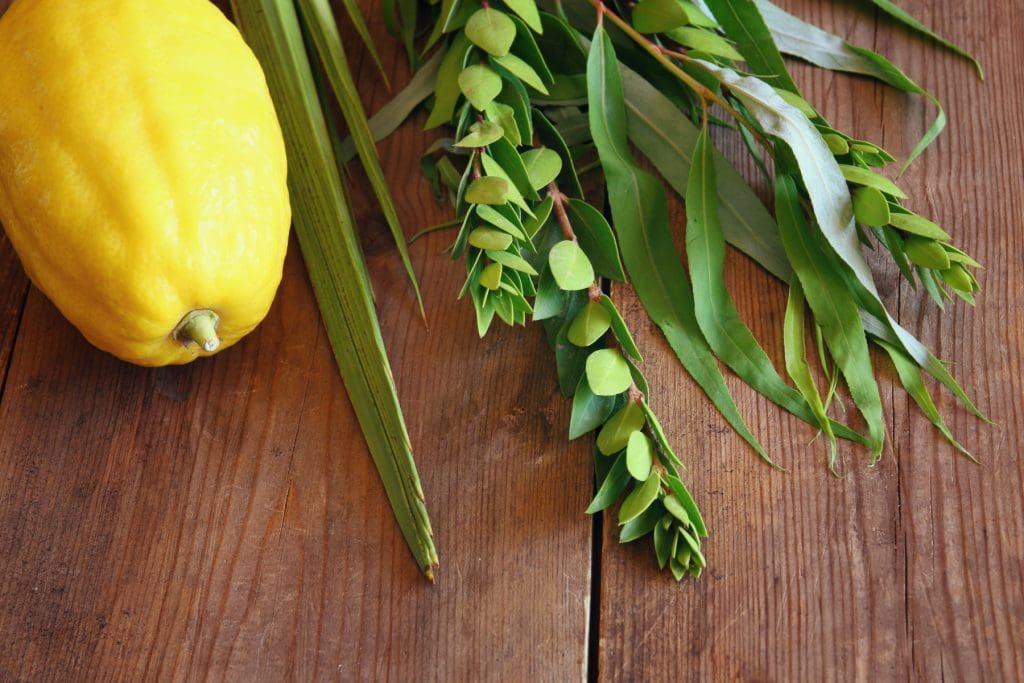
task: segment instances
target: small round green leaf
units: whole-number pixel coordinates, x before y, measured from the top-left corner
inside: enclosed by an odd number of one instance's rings
[[[713,31],[693,26],[684,26],[666,32],[667,36],[673,40],[692,49],[710,55],[728,59],[743,60],[742,56],[733,46],[730,42]]]
[[[673,494],[683,507],[686,512],[695,533],[699,536],[706,537],[708,533],[704,522],[697,507],[689,493],[676,476],[668,475],[666,478],[666,482],[672,490]]]
[[[522,143],[521,134],[518,125],[515,119],[515,111],[513,107],[497,101],[493,101],[485,107],[485,112],[489,120],[493,121],[502,127],[506,139],[513,145],[518,147]]]
[[[691,549],[684,545],[679,548],[674,559],[678,564],[678,566],[682,567],[684,571],[688,571],[691,560]]]
[[[543,32],[543,26],[535,0],[505,0],[504,4],[515,13],[535,32],[539,34]]]
[[[508,54],[516,35],[516,27],[512,20],[505,14],[497,9],[485,8],[477,11],[470,17],[464,28],[466,36],[476,45],[488,53],[498,57]]]
[[[581,376],[573,396],[572,407],[569,429],[569,439],[573,440],[596,429],[610,417],[617,401],[614,397],[600,397],[593,394],[586,381],[585,376]]]
[[[517,77],[525,84],[543,94],[548,94],[548,91],[542,79],[535,69],[522,59],[511,53],[500,57],[495,57],[494,61]]]
[[[458,76],[458,84],[463,94],[476,109],[483,110],[502,90],[502,79],[494,70],[485,65],[478,64],[466,67]]]
[[[828,146],[831,153],[836,156],[848,154],[850,150],[849,144],[845,138],[835,133],[828,133],[826,134],[822,134],[822,138]]]
[[[642,429],[646,421],[642,408],[635,402],[629,401],[626,405],[614,414],[605,424],[598,436],[597,441],[598,450],[605,455],[611,455],[625,448],[632,433]]]
[[[573,320],[567,332],[567,339],[573,344],[580,347],[588,347],[595,343],[607,332],[611,325],[611,318],[608,312],[600,302],[590,301],[584,306]]]
[[[631,434],[627,445],[626,456],[627,469],[631,476],[639,481],[646,481],[651,474],[654,458],[654,450],[650,439],[641,431],[636,431]]]
[[[500,263],[506,267],[532,276],[536,276],[537,272],[527,261],[520,256],[506,251],[488,251],[488,256],[496,262]]]
[[[859,222],[865,225],[878,227],[889,224],[891,215],[888,202],[884,194],[874,187],[865,186],[857,189],[852,196],[854,215]]]
[[[672,527],[672,521],[671,516],[666,514],[656,525],[654,529],[653,538],[656,554],[658,560],[659,568],[664,569],[669,559],[671,535],[675,533]]]
[[[510,184],[506,179],[493,176],[484,176],[474,180],[467,189],[464,196],[466,202],[472,204],[499,205],[507,203],[509,194]]]
[[[480,284],[489,290],[494,291],[498,289],[501,283],[502,267],[501,263],[491,263],[482,270],[479,280]]]
[[[907,256],[914,264],[926,268],[945,270],[950,268],[949,256],[941,244],[932,239],[911,235],[905,240],[904,249]]]
[[[619,523],[624,524],[637,517],[641,514],[657,500],[661,484],[660,475],[653,473],[646,480],[632,491],[623,502],[619,510]]]
[[[629,365],[618,349],[601,349],[590,354],[586,361],[586,374],[587,380],[594,394],[605,396],[620,394],[628,389],[632,383],[632,377]]]
[[[689,568],[681,564],[674,555],[670,560],[669,566],[674,579],[677,581],[681,581]]]
[[[548,148],[542,147],[529,150],[522,155],[522,159],[532,186],[535,190],[540,190],[556,179],[562,170],[562,157],[556,152]]]
[[[647,34],[664,32],[687,24],[689,20],[686,12],[677,0],[642,0],[633,8],[631,16],[632,24],[637,31]]]
[[[855,166],[840,164],[839,167],[844,177],[848,182],[859,185],[874,187],[882,192],[901,199],[906,199],[907,195],[891,180],[871,170]]]
[[[673,517],[687,525],[691,524],[690,520],[685,508],[683,506],[675,496],[674,494],[668,494],[662,501],[665,508]]]
[[[515,237],[525,241],[528,239],[523,230],[507,217],[497,210],[489,206],[478,206],[476,212],[477,216],[488,223],[510,234]]]
[[[483,227],[478,227],[471,232],[468,238],[469,244],[480,249],[501,251],[509,247],[513,243],[513,238],[505,232],[493,228]]]
[[[611,465],[600,484],[594,498],[586,510],[586,514],[594,514],[607,508],[618,499],[629,482],[630,478],[625,466],[625,454],[623,453]]]
[[[918,215],[911,213],[891,213],[890,225],[904,232],[941,241],[948,241],[953,238],[939,226],[933,222]]]
[[[854,151],[865,154],[879,154],[882,150],[875,145],[861,141],[853,141],[850,146]]]
[[[455,144],[456,147],[471,148],[476,148],[483,147],[492,143],[504,136],[504,130],[500,125],[491,121],[485,120],[476,122],[470,126],[469,133]]]
[[[718,28],[718,23],[713,19],[707,15],[692,2],[689,0],[678,0],[687,16],[688,23],[695,26],[700,26],[708,28]]]
[[[655,501],[640,515],[621,526],[619,530],[619,543],[629,543],[648,535],[657,527],[658,523],[665,513],[664,508]]]
[[[637,362],[642,362],[643,359],[632,336],[614,303],[608,296],[602,295],[600,301],[601,305],[606,309],[610,319],[610,324],[617,339],[622,349]]]
[[[940,272],[940,277],[950,286],[956,290],[967,293],[972,293],[975,289],[975,282],[968,272],[960,265],[953,263],[950,268]]]
[[[565,291],[573,291],[586,289],[595,281],[595,274],[591,262],[576,242],[569,240],[563,240],[552,247],[549,256],[549,266],[557,285]]]
[[[700,545],[699,540],[692,535],[683,527],[679,527],[678,531],[681,543],[679,545],[680,550],[685,547],[688,547],[694,555],[694,560],[703,566],[704,562],[704,558],[700,553]]]
[[[981,264],[971,257],[965,252],[949,244],[944,244],[943,246],[947,252],[948,257],[951,262],[955,262],[971,268],[982,268]]]
[[[502,163],[488,154],[484,153],[479,156],[482,163],[483,169],[488,176],[493,176],[502,178],[509,182],[508,201],[513,204],[521,208],[524,212],[528,214],[532,213],[528,204],[525,200],[519,187],[514,179],[508,173]],[[510,165],[516,161],[521,161],[516,151],[512,150],[514,157],[510,162]],[[525,187],[528,182],[523,171],[522,176],[522,186]]]
[[[551,214],[553,206],[553,198],[549,195],[539,204],[534,207],[535,216],[524,219],[523,226],[525,231],[532,239],[546,223]]]

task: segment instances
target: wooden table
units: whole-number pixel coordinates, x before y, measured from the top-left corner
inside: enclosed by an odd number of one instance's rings
[[[937,29],[980,55],[989,76],[980,84],[966,64],[851,3],[790,0],[783,5],[893,59],[946,103],[951,128],[902,181],[917,210],[939,219],[985,266],[978,309],[957,302],[941,317],[924,295],[900,285],[894,267],[878,269],[884,295],[903,322],[946,359],[997,425],[985,427],[939,392],[937,400],[953,429],[980,456],[980,466],[953,452],[915,409],[879,357],[890,445],[874,469],[862,449],[842,448],[843,479],[830,477],[812,431],[729,379],[744,416],[788,472],[768,470],[740,441],[684,374],[627,289],[616,293],[637,331],[661,414],[688,467],[687,476],[711,527],[708,573],[679,585],[657,570],[647,543],[621,547],[610,524],[582,513],[592,490],[589,441],[565,442],[569,406],[557,392],[552,358],[538,328],[497,330],[478,341],[470,305],[455,300],[463,268],[440,253],[451,236],[434,233],[410,249],[426,295],[428,328],[418,318],[397,258],[369,198],[356,198],[385,333],[434,522],[442,562],[435,586],[422,580],[402,543],[331,357],[297,249],[292,248],[278,300],[266,322],[240,346],[190,367],[149,370],[128,366],[91,348],[27,282],[5,238],[0,244],[0,680],[170,679],[467,681],[670,680],[1024,680],[1024,466],[1021,462],[1024,208],[1024,102],[1020,83],[1022,19],[1014,1],[901,3]],[[905,155],[934,112],[923,103],[871,82],[797,67],[796,76],[833,123]],[[417,172],[419,154],[437,134],[423,132],[419,117],[379,147],[407,230],[448,219]],[[727,279],[747,321],[778,360],[785,289],[749,261],[732,252]],[[373,28],[394,84],[409,78],[403,56],[371,11]],[[365,55],[353,57],[370,111],[390,98]],[[675,228],[683,224],[680,202],[673,201]]]

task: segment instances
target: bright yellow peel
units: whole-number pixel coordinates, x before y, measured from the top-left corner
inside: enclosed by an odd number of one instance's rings
[[[30,278],[92,344],[130,362],[146,365],[180,364],[231,346],[260,323],[269,309],[281,277],[290,221],[284,143],[260,66],[234,26],[207,0],[17,0],[0,20],[0,219]]]

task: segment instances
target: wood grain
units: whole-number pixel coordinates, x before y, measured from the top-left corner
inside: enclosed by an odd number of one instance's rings
[[[21,319],[21,315],[29,287],[28,281],[13,251],[5,234],[0,233],[0,396],[1,398],[9,364],[10,355]]]
[[[685,446],[689,483],[708,516],[710,570],[700,581],[676,588],[668,577],[655,577],[649,547],[621,548],[607,519],[601,576],[600,679],[605,680],[1020,680],[1024,675],[1024,531],[1021,421],[1021,345],[1024,335],[1020,267],[1024,185],[1022,99],[1011,65],[1024,60],[1013,26],[1020,24],[1009,3],[935,4],[909,1],[901,4],[938,30],[979,53],[989,72],[988,83],[976,83],[968,66],[852,4],[791,1],[782,5],[858,43],[886,53],[946,103],[951,128],[900,181],[916,209],[952,228],[957,240],[986,264],[978,310],[956,302],[941,317],[926,296],[900,285],[894,268],[874,259],[880,288],[903,322],[944,358],[956,358],[955,372],[998,424],[994,428],[980,424],[940,391],[935,397],[954,430],[982,458],[979,466],[954,453],[903,393],[883,357],[875,356],[875,366],[890,378],[882,383],[883,399],[891,408],[887,452],[879,465],[870,469],[863,449],[842,448],[843,478],[836,481],[825,472],[823,443],[809,444],[813,431],[731,381],[742,413],[789,472],[780,474],[762,466],[688,382],[680,382],[678,365],[654,329],[640,334],[648,359],[646,370],[671,435]],[[905,155],[934,113],[919,101],[862,79],[836,76],[797,66],[795,77],[835,125]],[[735,252],[728,263],[729,285],[745,318],[777,361],[781,356],[781,324],[785,304],[783,288]],[[629,291],[621,294],[635,321],[642,313]],[[681,232],[685,216],[676,200],[673,225]],[[739,146],[726,143],[734,160],[743,157]]]
[[[566,446],[562,437],[568,417],[540,331],[501,330],[479,342],[470,305],[456,301],[462,267],[441,254],[449,236],[436,235],[416,243],[411,251],[427,297],[428,327],[415,316],[413,299],[384,227],[363,185],[357,210],[384,326],[437,534],[442,563],[435,586],[421,578],[401,539],[334,366],[296,248],[291,250],[284,283],[269,319],[237,348],[185,368],[148,370],[127,366],[90,348],[36,291],[28,298],[0,415],[0,680],[428,680],[579,680],[586,656],[592,523],[582,513],[590,488],[589,445]],[[431,141],[419,118],[380,148],[403,220],[410,229],[446,218],[418,174],[418,155]],[[374,109],[388,98],[368,62],[355,60],[362,89]],[[403,55],[391,49],[384,56],[394,84],[407,80]],[[16,283],[18,270],[3,242],[4,277]],[[16,324],[17,315],[2,308],[4,329]],[[377,41],[391,46],[374,12]]]
[[[862,449],[842,448],[843,479],[829,477],[812,430],[728,378],[743,415],[787,473],[771,472],[747,449],[686,377],[628,289],[615,293],[644,350],[656,408],[689,468],[685,476],[709,520],[709,572],[680,586],[657,570],[647,541],[620,547],[606,519],[597,567],[591,564],[592,522],[582,514],[591,490],[590,444],[565,444],[568,407],[557,393],[553,361],[538,329],[496,330],[477,340],[471,306],[455,300],[463,268],[441,253],[450,236],[433,234],[410,248],[427,303],[427,326],[417,318],[409,286],[357,165],[355,203],[393,366],[434,523],[442,564],[434,587],[420,579],[395,525],[333,364],[297,249],[291,250],[281,291],[268,320],[238,347],[191,367],[151,370],[129,367],[90,348],[37,291],[31,291],[6,240],[0,237],[0,368],[8,368],[0,411],[0,680],[584,680],[1024,680],[1024,472],[1021,460],[1024,282],[1019,270],[1024,238],[1024,107],[1015,66],[1024,62],[1012,3],[901,3],[940,31],[979,53],[989,73],[986,84],[973,82],[969,67],[851,2],[787,1],[779,4],[891,56],[948,104],[951,128],[902,180],[915,209],[939,219],[986,267],[978,310],[956,303],[941,317],[920,294],[901,286],[894,268],[875,258],[881,290],[905,324],[945,358],[998,426],[985,427],[937,391],[939,407],[983,461],[978,466],[955,454],[911,405],[879,356],[890,446],[875,469]],[[905,154],[934,113],[922,102],[869,82],[797,67],[796,78],[835,125]],[[419,116],[379,147],[407,231],[448,219],[418,175],[418,156],[432,139]],[[778,362],[785,289],[744,257],[730,252],[726,276],[741,313]],[[384,32],[378,8],[366,12],[393,84],[408,79],[404,54]],[[361,93],[371,112],[389,98],[364,52],[352,50]],[[730,158],[742,158],[742,146],[721,137]],[[681,232],[684,213],[676,200],[672,222]]]

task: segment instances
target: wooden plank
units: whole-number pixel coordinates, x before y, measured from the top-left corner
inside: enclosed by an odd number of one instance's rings
[[[1024,541],[1024,462],[1020,460],[1024,439],[1019,430],[1024,423],[1022,370],[1024,366],[1024,278],[1020,271],[1024,237],[1024,162],[1019,145],[1007,142],[1024,138],[1024,96],[1009,65],[1024,63],[1024,48],[1019,41],[1020,7],[1011,2],[969,3],[945,13],[920,0],[907,5],[937,28],[978,50],[989,78],[985,84],[967,77],[968,69],[954,58],[934,59],[923,45],[897,51],[901,61],[941,92],[952,123],[937,152],[908,173],[908,182],[924,207],[942,218],[986,268],[980,274],[982,289],[977,309],[958,303],[942,317],[924,299],[903,291],[899,313],[941,357],[956,360],[953,367],[997,425],[988,427],[971,418],[947,395],[941,395],[940,409],[952,418],[950,428],[968,444],[975,444],[981,466],[951,455],[906,400],[894,405],[898,445],[901,515],[899,531],[905,544],[908,635],[912,678],[928,680],[1024,680]],[[881,46],[889,50],[901,35]]]
[[[984,427],[942,395],[940,405],[956,431],[985,461],[980,467],[955,454],[906,400],[882,357],[874,359],[889,379],[883,382],[884,399],[892,406],[891,445],[878,467],[868,469],[863,450],[843,447],[844,479],[831,479],[823,466],[824,446],[808,444],[813,432],[732,382],[742,412],[789,472],[776,473],[761,465],[687,381],[678,392],[680,368],[653,329],[640,334],[648,358],[647,372],[671,436],[683,444],[688,480],[708,516],[710,569],[699,581],[677,586],[666,576],[657,576],[649,547],[620,548],[607,518],[601,568],[599,677],[604,680],[892,680],[1021,680],[1024,665],[1022,496],[1024,475],[1017,455],[1024,443],[1012,426],[1021,424],[1021,345],[1024,335],[1020,277],[1022,166],[1018,146],[1007,143],[1024,135],[1017,78],[1002,66],[1023,60],[1010,3],[979,3],[946,13],[922,1],[902,3],[942,31],[979,52],[991,75],[988,84],[974,83],[969,67],[883,21],[876,28],[869,15],[846,3],[793,2],[787,8],[836,30],[853,41],[885,51],[948,104],[952,129],[901,181],[916,207],[952,228],[958,241],[987,264],[978,312],[958,302],[941,318],[923,295],[901,286],[891,265],[878,271],[880,287],[906,323],[944,356],[957,359],[956,372],[1001,427]],[[905,154],[933,112],[921,103],[864,80],[830,76],[799,67],[796,77],[823,112],[839,126]],[[729,285],[745,317],[776,360],[780,358],[783,289],[735,252],[728,263]],[[635,299],[627,292],[619,294],[634,321],[643,315]],[[680,231],[684,217],[676,201],[673,221]],[[740,158],[743,149],[730,144],[730,158]]]
[[[356,680],[579,680],[586,659],[591,523],[582,513],[590,488],[589,446],[564,444],[569,408],[557,392],[553,366],[539,331],[498,330],[484,341],[477,341],[471,306],[455,300],[463,269],[440,253],[449,236],[437,234],[416,243],[411,251],[427,297],[428,327],[416,318],[413,300],[382,223],[361,184],[356,202],[389,349],[436,530],[441,563],[436,586],[421,579],[400,537],[334,367],[296,249],[292,249],[280,295],[267,321],[237,348],[185,368],[148,370],[127,366],[90,348],[36,291],[30,296],[0,410],[0,651],[0,679],[115,679]],[[420,118],[380,147],[408,229],[447,218],[417,173],[418,154],[430,142]],[[383,31],[378,11],[371,22],[394,84],[407,80],[403,57]],[[361,90],[376,108],[387,98],[367,60],[355,59]]]
[[[9,364],[10,357],[29,286],[28,280],[6,235],[0,231],[0,396],[2,396],[4,381]]]
[[[10,357],[29,286],[28,281],[5,233],[0,230],[0,396],[2,396],[6,375],[9,365]],[[0,0],[0,16],[4,12],[13,0]]]

